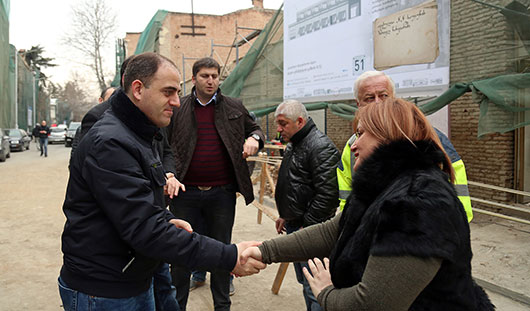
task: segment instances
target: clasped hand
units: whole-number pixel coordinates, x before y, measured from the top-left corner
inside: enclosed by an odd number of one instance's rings
[[[237,244],[238,252],[238,261],[235,268],[232,272],[235,276],[247,276],[259,273],[262,270],[266,268],[266,264],[261,261],[261,253],[257,246],[261,244],[261,242],[253,241],[248,241]]]

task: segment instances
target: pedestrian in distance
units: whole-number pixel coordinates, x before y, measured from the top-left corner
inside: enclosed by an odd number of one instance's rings
[[[47,121],[43,120],[39,128],[38,132],[40,151],[41,151],[40,156],[44,156],[47,157],[48,153],[48,137],[50,134],[50,129],[47,125]]]

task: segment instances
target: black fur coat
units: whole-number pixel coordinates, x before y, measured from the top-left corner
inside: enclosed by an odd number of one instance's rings
[[[378,147],[361,165],[354,176],[352,193],[344,210],[340,223],[340,236],[330,257],[332,282],[338,288],[351,287],[360,282],[369,256],[412,256],[424,258],[433,257],[442,258],[442,266],[431,282],[420,294],[411,306],[410,310],[494,310],[493,306],[482,289],[474,283],[471,274],[471,260],[472,256],[469,227],[465,212],[447,175],[438,167],[443,159],[443,153],[430,141],[418,141],[412,144],[408,141],[398,141]]]

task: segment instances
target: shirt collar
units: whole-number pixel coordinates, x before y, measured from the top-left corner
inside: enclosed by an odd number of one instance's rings
[[[193,95],[195,96],[197,102],[202,106],[206,106],[211,103],[216,101],[217,91],[215,93],[212,97],[207,103],[203,104],[197,96],[195,91],[193,91]]]

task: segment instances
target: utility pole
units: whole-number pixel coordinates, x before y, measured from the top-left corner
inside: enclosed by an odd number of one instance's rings
[[[15,128],[18,129],[18,54],[19,56],[18,51],[15,47]]]

